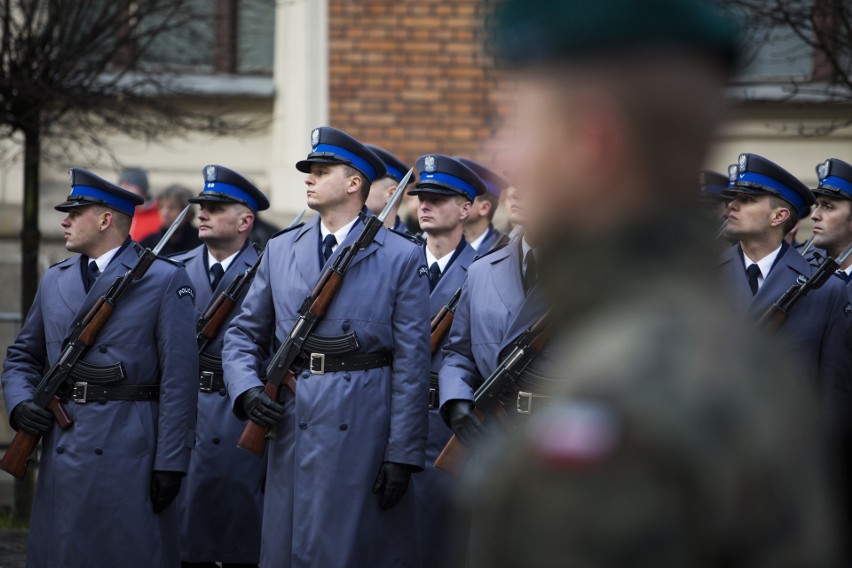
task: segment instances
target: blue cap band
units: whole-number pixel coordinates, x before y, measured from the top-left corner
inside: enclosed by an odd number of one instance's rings
[[[81,185],[75,185],[72,189],[69,199],[76,197],[86,197],[96,199],[103,202],[109,206],[122,212],[132,217],[135,210],[135,205],[131,200],[123,198],[113,193],[100,189],[89,186]]]
[[[387,176],[397,181],[398,182],[402,180],[405,174],[399,170],[388,164],[386,164]]]
[[[257,212],[258,208],[258,204],[255,198],[245,191],[238,187],[233,185],[221,182],[209,182],[205,184],[205,189],[202,191],[202,195],[207,192],[215,192],[231,196],[246,203],[246,204],[252,211]]]
[[[462,191],[473,201],[477,194],[476,188],[472,185],[462,179],[443,172],[436,172],[434,173],[422,173],[420,182],[423,183],[428,180],[445,184]]]
[[[376,171],[374,167],[365,159],[343,148],[338,146],[327,144],[319,144],[313,148],[313,152],[321,152],[330,153],[341,157],[351,162],[352,165],[363,173],[369,178],[371,182],[375,181]]]
[[[738,182],[754,183],[774,190],[779,196],[796,208],[798,217],[802,217],[805,213],[807,206],[805,199],[798,192],[774,179],[763,175],[752,172],[741,172],[738,177]]]
[[[851,183],[844,179],[836,176],[830,176],[818,182],[821,189],[823,185],[831,188],[836,189],[852,197],[852,183]]]

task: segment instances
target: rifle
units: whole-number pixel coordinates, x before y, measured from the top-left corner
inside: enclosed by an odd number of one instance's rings
[[[814,236],[811,236],[811,237],[801,248],[799,252],[804,257],[809,251],[811,249],[814,242]]]
[[[724,236],[727,228],[728,222],[726,218],[721,224],[715,235],[714,240],[718,241],[719,240]]]
[[[476,391],[474,395],[475,412],[478,418],[483,421],[488,414],[503,412],[503,398],[513,390],[520,380],[524,372],[542,349],[546,339],[546,331],[549,316],[549,312],[543,315],[527,330],[521,335],[513,349],[482,385]],[[457,477],[459,476],[468,457],[469,450],[453,435],[435,461],[433,466]]]
[[[221,292],[214,302],[197,322],[196,326],[198,347],[199,354],[203,352],[209,344],[218,334],[222,326],[253,280],[265,252],[261,252],[253,265],[244,272],[236,277],[223,292]],[[298,224],[305,214],[304,208],[291,224],[290,228]]]
[[[144,249],[135,266],[114,281],[104,295],[99,298],[82,320],[75,325],[69,338],[58,359],[42,378],[33,393],[33,402],[52,412],[60,428],[69,429],[73,422],[62,406],[62,402],[68,398],[72,389],[71,374],[76,365],[84,366],[85,362],[79,361],[94,343],[115,310],[116,305],[127,292],[132,283],[142,278],[186,216],[191,205],[188,205],[179,215],[154,249]],[[18,479],[22,479],[26,472],[28,460],[39,442],[41,435],[34,435],[22,430],[18,430],[0,463],[0,468]]]
[[[440,348],[441,344],[448,333],[451,327],[455,312],[461,293],[461,288],[459,288],[435,316],[431,322],[431,353],[434,354]]]
[[[775,302],[770,306],[757,323],[757,327],[774,331],[781,327],[786,320],[794,306],[812,290],[821,288],[852,254],[852,244],[850,244],[836,260],[828,256],[809,278],[800,274],[795,283]]]
[[[365,226],[355,243],[345,248],[336,258],[334,264],[324,270],[312,291],[305,299],[299,310],[300,315],[286,339],[277,350],[266,369],[266,384],[263,391],[273,400],[278,400],[282,383],[294,394],[296,387],[296,375],[291,368],[298,357],[305,342],[312,334],[321,320],[325,315],[342,284],[344,277],[356,255],[371,244],[390,212],[400,200],[413,173],[412,168],[399,183],[394,193],[379,216],[368,216],[364,222]],[[238,442],[238,446],[262,457],[264,452],[264,441],[270,429],[249,420]]]
[[[504,233],[492,246],[486,254],[494,251],[515,241],[523,234],[524,230],[521,225],[515,225],[509,233]]]

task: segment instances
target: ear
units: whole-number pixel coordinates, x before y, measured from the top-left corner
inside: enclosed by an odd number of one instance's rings
[[[478,203],[476,212],[479,217],[486,217],[490,214],[492,207],[492,202],[483,199]]]
[[[253,224],[255,217],[255,213],[248,211],[241,214],[239,221],[238,228],[238,233],[242,233],[252,230]]]
[[[470,201],[463,201],[461,205],[460,212],[460,220],[464,221],[468,219],[472,212],[473,206]]]
[[[105,209],[100,215],[100,221],[99,230],[102,232],[106,230],[113,225],[113,214],[111,210]]]
[[[356,194],[360,192],[363,184],[362,178],[357,174],[350,176],[347,188],[347,194]]]
[[[791,214],[789,209],[783,207],[779,207],[772,210],[771,221],[771,226],[775,227],[783,225],[789,219]]]
[[[395,191],[396,189],[396,185],[394,184],[389,184],[386,191],[386,201],[390,199]]]

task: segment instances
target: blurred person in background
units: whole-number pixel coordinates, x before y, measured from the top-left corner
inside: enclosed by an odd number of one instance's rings
[[[183,209],[189,204],[189,200],[193,195],[189,189],[183,186],[175,184],[169,186],[158,194],[156,202],[162,225],[160,230],[142,240],[140,244],[148,248],[154,247],[159,241]],[[191,224],[195,217],[195,212],[192,208],[183,220],[180,226],[161,251],[161,255],[168,256],[191,250],[201,244],[197,229]]]
[[[397,157],[381,147],[367,144],[366,146],[382,159],[387,169],[387,174],[371,184],[366,206],[373,214],[378,215],[382,212],[387,202],[394,192],[398,184],[408,172],[410,168]],[[385,221],[385,227],[406,235],[412,235],[398,214],[399,204],[395,210],[390,213]],[[414,183],[415,177],[410,178],[409,184]]]
[[[161,223],[156,201],[153,201],[150,191],[148,177],[146,170],[136,167],[122,169],[120,174],[118,185],[124,189],[141,196],[144,200],[143,205],[137,206],[130,229],[130,235],[133,240],[140,243],[146,237],[160,230]]]
[[[698,210],[692,189],[723,107],[723,89],[736,61],[737,35],[735,25],[702,0],[599,1],[505,0],[490,21],[497,57],[517,78],[508,171],[519,180],[531,221],[525,229],[540,245],[540,286],[551,307],[549,330],[555,381],[549,402],[505,443],[482,444],[481,465],[467,476],[473,525],[468,567],[540,566],[605,567],[842,566],[836,494],[830,480],[814,387],[801,379],[801,370],[774,338],[764,335],[730,308],[718,289],[711,228]]]
[[[489,252],[495,244],[501,241],[503,233],[494,227],[493,221],[499,205],[501,192],[509,186],[509,182],[506,178],[477,162],[466,158],[457,158],[464,164],[474,171],[480,178],[487,188],[487,192],[477,196],[474,202],[471,214],[465,223],[464,230],[465,238],[480,255]]]

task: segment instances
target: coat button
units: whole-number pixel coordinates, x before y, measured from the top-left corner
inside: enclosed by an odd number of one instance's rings
[[[304,380],[309,378],[311,374],[310,371],[305,370],[305,371],[302,372],[301,377]]]
[[[62,448],[61,446],[56,448],[56,453],[59,454],[63,454],[65,450],[63,446]]]
[[[348,424],[347,424],[344,423],[339,425],[339,430],[342,431],[346,431],[348,428]]]
[[[94,452],[95,452],[96,455],[101,455],[103,454],[103,450],[100,448],[95,448]]]
[[[343,379],[347,381],[351,381],[351,374],[348,372],[344,372],[342,376]]]
[[[227,395],[227,391],[225,388],[221,388],[218,392],[221,397],[225,397]]]
[[[214,438],[213,437],[212,442],[214,445],[218,445],[220,443],[220,439],[218,438]]]
[[[307,430],[308,426],[306,422],[305,421],[301,421],[299,425],[299,428],[302,430]]]
[[[344,332],[348,332],[349,331],[351,326],[349,320],[344,320],[341,325],[341,327]]]
[[[100,353],[106,353],[108,350],[107,346],[102,344],[102,345],[99,346],[99,349]]]

